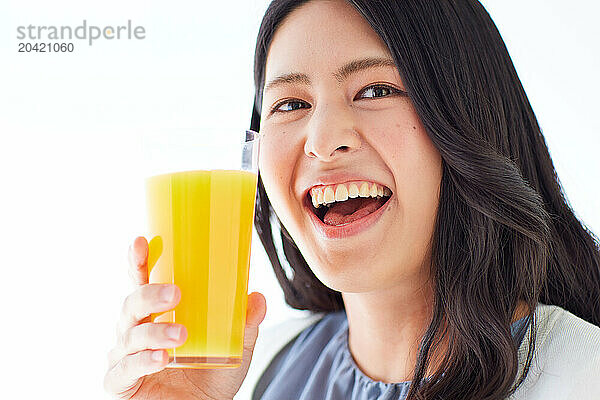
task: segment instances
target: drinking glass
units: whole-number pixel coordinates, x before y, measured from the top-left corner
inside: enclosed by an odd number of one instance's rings
[[[187,328],[188,336],[184,344],[168,350],[170,362],[166,367],[183,368],[235,368],[241,365],[246,314],[248,281],[254,208],[258,174],[259,133],[248,130],[243,133],[241,143],[216,142],[215,136],[206,136],[202,129],[170,129],[144,134],[142,145],[146,170],[145,189],[146,193],[149,283],[174,283],[181,289],[181,300],[173,310],[151,315],[152,321],[158,323],[181,323]]]

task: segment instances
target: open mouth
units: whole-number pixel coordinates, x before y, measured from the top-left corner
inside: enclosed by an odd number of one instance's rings
[[[373,213],[385,205],[388,200],[390,199],[391,195],[379,197],[363,197],[349,198],[344,201],[338,201],[325,205],[321,205],[316,209],[313,204],[310,193],[307,193],[304,203],[308,210],[314,214],[324,224],[332,226],[341,226],[349,224],[367,216]]]

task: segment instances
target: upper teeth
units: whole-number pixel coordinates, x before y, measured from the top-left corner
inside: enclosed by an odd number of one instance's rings
[[[384,196],[390,196],[391,192],[388,188],[378,184],[364,181],[357,182],[354,182],[341,184],[322,186],[310,189],[313,207],[318,208],[323,204],[328,206],[336,201],[344,201],[349,198],[364,197],[373,197],[378,198]]]

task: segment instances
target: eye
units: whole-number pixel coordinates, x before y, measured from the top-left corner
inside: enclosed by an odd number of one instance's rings
[[[356,97],[356,99],[365,98],[374,98],[387,97],[391,95],[403,93],[403,92],[390,86],[378,84],[376,85],[371,85],[360,91]]]
[[[294,111],[303,108],[311,108],[309,107],[311,106],[304,102],[296,100],[286,100],[279,103],[275,106],[272,108],[271,113],[279,112],[283,112],[283,113],[291,111]]]

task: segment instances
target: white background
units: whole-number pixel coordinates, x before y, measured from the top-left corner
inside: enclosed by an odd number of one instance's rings
[[[0,243],[3,277],[0,292],[3,313],[1,334],[3,369],[2,398],[106,399],[102,387],[107,353],[114,341],[114,329],[123,299],[132,289],[127,276],[127,246],[144,229],[145,217],[139,133],[150,128],[203,127],[208,138],[236,139],[249,124],[253,92],[252,69],[255,38],[267,1],[134,1],[0,0],[0,212]],[[600,142],[600,124],[598,118],[600,83],[600,28],[596,21],[600,8],[595,1],[504,0],[484,2],[500,29],[543,130],[562,184],[576,213],[596,234],[600,233],[600,213],[598,205],[600,169],[597,152]],[[81,25],[83,20],[98,26],[125,24],[129,20],[146,28],[146,40],[97,41],[91,47],[77,40],[73,54],[17,54],[16,26],[25,25]],[[250,290],[258,290],[267,296],[268,312],[264,325],[271,325],[290,314],[257,235],[253,237]]]

